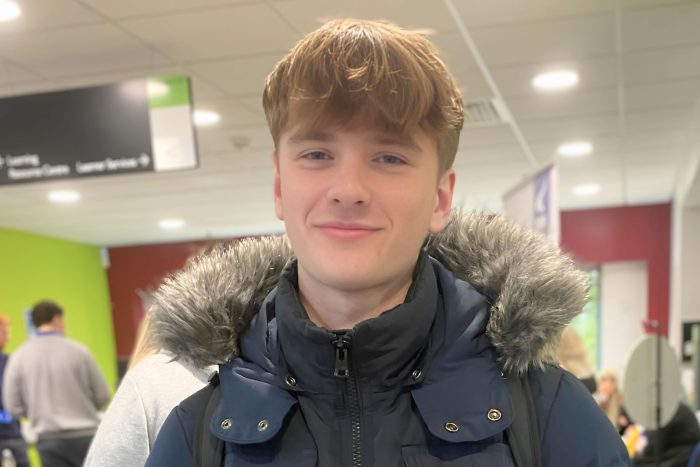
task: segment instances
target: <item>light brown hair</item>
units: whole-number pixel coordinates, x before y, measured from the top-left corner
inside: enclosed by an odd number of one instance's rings
[[[332,125],[343,127],[378,127],[386,131],[404,135],[420,127],[436,140],[441,174],[453,165],[464,117],[461,94],[452,76],[425,35],[418,32],[406,30],[388,22],[346,19],[331,21],[305,37],[285,56],[279,61],[267,80],[263,95],[263,105],[270,130],[276,147],[283,132],[293,124],[299,126],[302,133]]]
[[[557,349],[557,357],[562,367],[573,374],[580,379],[588,378],[594,375],[594,369],[590,361],[586,347],[582,338],[574,328],[567,326],[562,332]]]
[[[598,382],[604,379],[608,379],[612,381],[615,387],[615,391],[607,399],[599,400],[599,405],[611,422],[616,428],[620,428],[620,422],[619,418],[622,413],[623,402],[623,398],[618,385],[618,380],[617,373],[611,369],[607,368],[600,371],[598,378]]]
[[[137,364],[147,356],[158,353],[158,349],[152,341],[151,320],[149,314],[146,313],[140,323],[138,328],[136,341],[134,345],[134,348],[128,362],[127,371],[131,370]]]

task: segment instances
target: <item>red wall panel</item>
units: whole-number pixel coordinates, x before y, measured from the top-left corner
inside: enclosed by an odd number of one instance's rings
[[[206,241],[194,241],[181,243],[159,244],[111,248],[109,249],[110,265],[108,272],[109,285],[112,302],[112,309],[118,357],[126,357],[130,355],[136,334],[136,330],[140,317],[135,311],[140,305],[136,290],[154,290],[168,274],[182,267],[188,258],[210,243]]]
[[[576,259],[584,262],[597,264],[608,262],[641,260],[647,262],[648,274],[648,318],[659,320],[663,333],[667,335],[669,307],[671,221],[671,204],[666,204],[570,211],[561,212],[561,243],[562,249]]]

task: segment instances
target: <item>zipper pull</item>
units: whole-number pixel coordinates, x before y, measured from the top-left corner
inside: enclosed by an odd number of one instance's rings
[[[334,332],[335,335],[331,338],[331,342],[335,349],[335,361],[334,376],[341,378],[349,378],[348,353],[351,337],[347,331]]]

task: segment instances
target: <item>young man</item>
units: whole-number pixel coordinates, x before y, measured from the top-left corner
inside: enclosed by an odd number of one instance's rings
[[[455,176],[452,166],[463,121],[462,100],[453,79],[428,41],[421,35],[386,23],[348,20],[331,22],[301,40],[278,64],[267,80],[263,101],[274,144],[274,195],[277,216],[283,220],[295,256],[280,273],[291,253],[282,238],[245,240],[201,258],[160,289],[152,317],[161,346],[198,366],[220,362],[220,399],[211,417],[199,425],[205,403],[201,391],[180,404],[166,421],[146,465],[151,467],[194,466],[193,450],[207,435],[225,441],[223,466],[514,466],[507,428],[518,419],[505,378],[526,375],[538,434],[525,449],[540,450],[543,466],[627,466],[629,462],[622,442],[584,388],[572,376],[543,365],[562,328],[583,306],[586,280],[546,242],[497,218],[450,215]]]
[[[34,306],[31,313],[32,322],[36,328],[36,335],[17,349],[10,360],[6,370],[3,388],[3,403],[10,414],[15,418],[28,417],[33,431],[38,435],[37,448],[43,465],[49,467],[81,467],[90,443],[99,423],[98,411],[109,401],[110,393],[105,380],[94,359],[84,346],[64,337],[63,309],[53,301],[41,301]]]

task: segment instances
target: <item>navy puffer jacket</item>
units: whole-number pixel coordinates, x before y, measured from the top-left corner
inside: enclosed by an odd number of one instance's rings
[[[561,328],[580,307],[581,278],[565,260],[535,238],[496,218],[457,218],[450,228],[497,229],[502,235],[494,241],[509,245],[508,234],[525,241],[556,270],[534,279],[525,274],[547,269],[536,261],[515,261],[497,247],[487,251],[472,241],[470,247],[492,257],[491,273],[476,261],[459,271],[481,271],[468,282],[456,277],[453,265],[445,258],[455,254],[454,231],[450,229],[426,249],[442,261],[422,255],[405,303],[341,333],[316,327],[307,317],[296,294],[296,265],[293,261],[278,278],[278,283],[255,312],[249,308],[261,290],[251,292],[238,303],[211,299],[220,289],[229,298],[236,281],[215,285],[210,281],[217,276],[204,258],[194,268],[171,280],[160,293],[154,318],[165,346],[186,323],[185,338],[199,326],[209,325],[209,348],[218,339],[236,341],[225,364],[220,364],[221,401],[208,425],[213,434],[226,442],[225,466],[233,467],[260,465],[283,466],[397,466],[514,466],[504,431],[513,419],[511,401],[501,372],[528,373],[537,415],[544,466],[630,466],[619,436],[582,385],[572,375],[546,371],[547,351]],[[191,466],[193,436],[201,408],[194,395],[174,410],[163,427],[146,466],[153,467]],[[241,251],[254,252],[251,273],[263,269],[279,271],[276,265],[287,261],[288,251],[269,254],[269,244],[264,248],[252,240],[220,252],[213,264],[241,261]],[[198,314],[236,316],[220,334],[216,322],[199,321],[183,301],[208,298]],[[196,346],[196,339],[177,354],[196,362],[201,356],[221,357]],[[520,348],[521,355],[506,354],[510,348]],[[512,315],[514,304],[518,303],[519,316]],[[560,286],[559,299],[550,296]],[[501,284],[495,284],[493,274],[500,276]],[[540,284],[540,298],[532,287]]]

